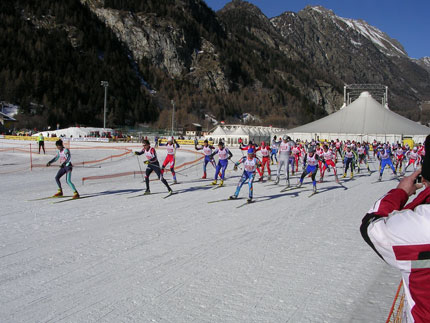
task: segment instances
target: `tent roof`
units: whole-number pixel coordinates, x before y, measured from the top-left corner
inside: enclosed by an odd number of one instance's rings
[[[243,128],[239,127],[235,129],[233,133],[232,131],[232,135],[243,136],[248,136],[248,133],[243,130]]]
[[[226,134],[226,132],[220,127],[222,126],[218,126],[211,135],[216,136],[225,136]]]
[[[401,116],[385,108],[371,96],[369,92],[362,92],[360,96],[353,102],[344,108],[330,115],[323,118],[296,128],[288,130],[288,133],[328,133],[351,134],[391,134],[414,135],[426,135],[430,134],[430,128],[419,124],[411,120]]]

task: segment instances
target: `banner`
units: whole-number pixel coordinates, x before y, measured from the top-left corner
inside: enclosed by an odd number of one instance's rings
[[[195,144],[194,140],[183,140],[177,139],[176,142],[180,145],[195,145]],[[158,139],[159,145],[166,145],[167,143],[167,139]],[[198,144],[201,145],[205,144],[204,143],[204,140],[198,140]],[[212,145],[213,143],[213,141],[209,141],[209,144]]]
[[[33,141],[37,141],[38,136],[16,136],[6,135],[5,134],[4,139],[17,140]],[[55,137],[44,137],[44,141],[56,141],[61,138]]]

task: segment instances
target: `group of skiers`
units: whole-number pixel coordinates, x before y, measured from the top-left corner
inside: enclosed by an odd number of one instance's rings
[[[234,165],[235,170],[242,163],[244,169],[236,191],[230,198],[236,199],[243,184],[248,180],[249,190],[249,202],[252,202],[253,194],[253,185],[257,172],[259,176],[258,181],[263,181],[266,169],[269,182],[272,178],[271,164],[278,163],[274,184],[279,184],[281,179],[281,171],[284,173],[286,189],[290,187],[290,172],[292,176],[299,172],[299,164],[302,164],[302,173],[297,183],[293,188],[301,187],[306,176],[311,177],[314,194],[316,191],[318,169],[320,174],[319,181],[323,183],[325,172],[333,170],[335,181],[339,183],[336,164],[339,156],[343,163],[343,179],[347,176],[348,169],[350,172],[350,178],[354,177],[354,170],[360,173],[362,163],[371,174],[368,162],[370,149],[373,149],[373,157],[380,160],[379,175],[379,180],[381,180],[385,167],[389,166],[392,170],[395,177],[397,177],[397,170],[402,171],[402,166],[406,161],[402,176],[411,164],[415,171],[425,153],[424,147],[420,145],[412,148],[406,145],[373,142],[372,144],[350,141],[342,142],[338,140],[329,142],[319,142],[315,141],[307,142],[293,141],[289,136],[285,135],[278,140],[276,136],[271,140],[270,146],[263,141],[259,145],[251,141],[245,146],[242,142],[239,150],[247,152],[246,156],[242,156]],[[149,179],[150,175],[153,171],[166,187],[170,195],[173,191],[163,176],[167,167],[173,176],[173,184],[177,183],[175,168],[175,150],[181,147],[173,137],[169,137],[165,146],[167,154],[161,166],[154,147],[151,147],[149,140],[143,140],[143,149],[134,153],[138,155],[145,155],[147,167],[145,173],[146,190],[144,194],[150,194]],[[195,149],[204,153],[202,180],[208,178],[207,166],[209,162],[215,169],[214,179],[212,185],[223,186],[229,160],[234,156],[221,140],[215,148],[206,139],[202,146],[195,142]],[[79,198],[79,194],[71,181],[71,174],[73,167],[70,160],[70,151],[64,147],[62,141],[58,140],[56,144],[58,151],[57,156],[46,165],[48,166],[60,158],[61,168],[56,177],[56,181],[59,189],[55,196],[63,196],[60,178],[66,173],[67,182],[74,192],[73,198]],[[215,162],[214,156],[218,156],[218,163]]]

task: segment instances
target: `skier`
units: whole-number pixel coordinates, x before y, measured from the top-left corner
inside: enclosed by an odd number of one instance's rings
[[[225,147],[223,142],[221,140],[218,145],[218,148],[214,150],[211,155],[210,155],[212,159],[217,153],[219,158],[218,163],[216,167],[214,181],[210,184],[215,185],[217,185],[217,182],[218,176],[221,170],[222,170],[221,174],[221,178],[220,182],[219,187],[223,186],[224,181],[225,177],[225,171],[228,165],[228,161],[233,155],[228,148]]]
[[[339,141],[339,139],[336,139],[335,146],[336,147],[335,154],[335,163],[337,163],[337,154],[339,153],[341,159],[343,158],[342,153],[342,142]]]
[[[280,174],[281,170],[285,165],[285,174],[287,187],[291,186],[290,185],[289,176],[289,160],[291,149],[291,143],[289,142],[291,139],[288,135],[284,135],[282,139],[282,141],[279,146],[279,161],[276,180],[275,179],[275,184],[278,184],[280,180]]]
[[[369,173],[371,173],[369,165],[367,159],[367,154],[365,146],[358,142],[357,145],[356,152],[358,156],[357,168],[358,173],[360,173],[360,164],[363,162],[366,166]]]
[[[149,179],[150,174],[154,171],[163,184],[167,187],[169,194],[174,193],[164,178],[162,173],[160,169],[160,165],[157,157],[155,149],[150,146],[149,140],[143,140],[143,149],[139,152],[135,151],[135,155],[140,155],[144,154],[147,159],[144,163],[147,165],[145,174],[145,178],[146,190],[144,194],[146,195],[150,194]]]
[[[304,157],[303,164],[304,170],[296,186],[296,187],[300,187],[303,183],[304,178],[309,174],[311,174],[313,186],[313,193],[316,193],[316,176],[318,169],[318,155],[316,155],[315,150],[315,146],[310,146],[307,155],[306,153]]]
[[[217,167],[213,158],[211,158],[212,150],[216,149],[211,145],[209,145],[209,143],[207,139],[204,140],[204,145],[202,146],[197,146],[199,145],[195,144],[195,149],[198,150],[203,150],[203,154],[205,155],[203,167],[203,174],[202,179],[206,179],[207,177],[207,173],[206,168],[207,170],[207,164],[210,162],[215,169]]]
[[[270,147],[266,145],[264,141],[262,141],[260,147],[258,147],[256,151],[260,151],[262,155],[262,158],[260,176],[259,181],[263,181],[265,165],[267,167],[268,177],[269,182],[271,179],[270,159],[270,155],[271,149]],[[248,153],[249,155],[249,151],[248,149]]]
[[[336,157],[335,153],[325,144],[323,147],[323,152],[321,156],[321,157],[323,161],[324,165],[321,172],[320,183],[324,182],[323,181],[325,171],[327,168],[329,172],[330,170],[330,166],[333,168],[336,182],[340,182],[339,181],[337,174],[336,166],[334,161]]]
[[[172,174],[173,178],[173,184],[177,184],[177,182],[176,175],[174,170],[176,149],[180,147],[176,140],[172,137],[168,137],[166,147],[167,151],[167,155],[163,163],[161,170],[161,173],[163,176],[165,168],[169,163],[170,165],[170,170]]]
[[[295,172],[299,172],[298,171],[299,160],[301,156],[301,145],[298,143],[294,143],[294,145],[291,150],[291,153],[294,158],[295,164],[295,170],[293,166],[292,170],[292,174],[294,177]]]
[[[249,148],[247,152],[247,156],[242,157],[239,161],[235,163],[234,169],[237,170],[238,165],[242,163],[244,164],[244,170],[241,179],[240,179],[235,192],[234,195],[230,196],[229,199],[237,199],[240,191],[244,183],[248,180],[249,190],[249,197],[247,200],[248,203],[252,202],[253,194],[253,183],[256,173],[257,167],[264,167],[260,161],[256,156],[255,158],[255,152],[253,148]]]
[[[377,157],[380,161],[381,165],[380,166],[380,174],[378,180],[379,181],[381,181],[384,170],[387,165],[392,169],[394,177],[397,178],[396,170],[395,169],[391,159],[391,154],[386,144],[384,144],[382,150],[378,151],[377,156]]]
[[[407,152],[406,156],[408,157],[408,162],[406,166],[402,175],[405,175],[406,172],[408,167],[412,164],[415,172],[417,168],[420,163],[421,159],[419,154],[418,153],[418,149],[417,147],[413,147],[412,151]]]
[[[405,154],[405,152],[401,145],[396,145],[394,152],[395,158],[396,158],[396,162],[395,169],[397,174],[397,169],[399,172],[400,175],[402,173],[402,169],[403,161]]]
[[[353,172],[354,164],[356,159],[356,155],[355,152],[352,151],[350,143],[346,145],[346,149],[344,152],[344,165],[345,167],[343,177],[344,178],[346,177],[349,166],[351,167],[350,176],[352,179],[353,177]]]
[[[56,182],[58,186],[58,192],[53,197],[59,197],[63,196],[62,186],[60,180],[61,177],[66,174],[66,181],[67,183],[73,191],[73,199],[76,199],[80,197],[74,185],[71,180],[71,176],[73,168],[71,161],[71,154],[69,149],[65,148],[61,139],[56,141],[55,145],[58,150],[57,155],[51,160],[47,163],[47,167],[58,160],[60,161],[60,169],[57,174],[55,178]]]
[[[277,164],[278,162],[277,156],[279,144],[281,143],[281,141],[277,141],[277,136],[275,135],[271,143],[271,153],[270,157],[271,161],[271,164],[274,165],[274,163],[273,159],[277,160],[276,161]]]

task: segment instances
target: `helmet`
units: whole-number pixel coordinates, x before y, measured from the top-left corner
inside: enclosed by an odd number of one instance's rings
[[[314,153],[315,151],[315,146],[311,145],[308,149],[308,153]]]
[[[288,140],[288,136],[287,135],[283,135],[282,139],[284,140]]]
[[[414,151],[418,151],[416,150],[419,148],[415,147],[413,149]]]
[[[261,146],[265,146],[265,142],[263,140],[261,143]]]
[[[169,136],[167,139],[168,143],[169,142],[173,141],[173,137]]]
[[[208,143],[209,142],[207,138],[206,140],[205,138],[204,143]]]
[[[254,154],[254,149],[253,148],[249,148],[247,152],[249,154]]]

